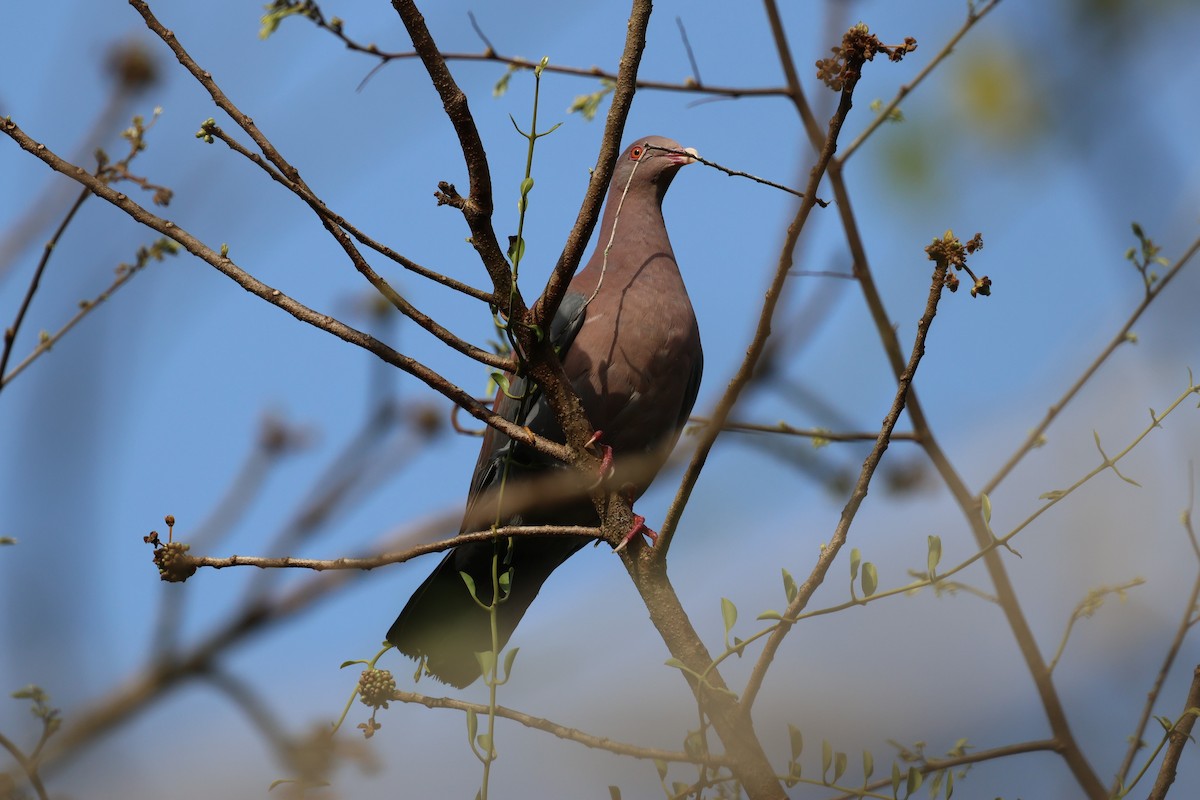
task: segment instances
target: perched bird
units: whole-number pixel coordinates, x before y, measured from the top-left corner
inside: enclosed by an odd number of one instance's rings
[[[639,139],[620,155],[610,185],[595,252],[571,282],[551,326],[550,336],[593,427],[612,456],[609,485],[622,488],[633,501],[645,491],[677,440],[693,406],[701,377],[703,357],[697,323],[665,229],[661,205],[673,177],[692,158],[652,148],[683,149],[673,140],[654,136]],[[493,649],[489,614],[475,601],[492,602],[494,561],[501,588],[498,610],[499,645],[503,647],[549,574],[589,541],[575,536],[515,537],[461,545],[450,551],[409,600],[386,636],[405,655],[424,660],[426,671],[437,679],[462,689],[482,675],[475,653]],[[515,525],[599,525],[598,515],[586,491],[576,491],[564,500],[525,507],[514,514],[499,506],[500,487],[512,494],[529,481],[568,468],[488,427],[472,478],[462,531],[485,529],[492,522]],[[530,381],[513,377],[507,391],[498,393],[495,412],[552,440],[565,441],[546,399]]]

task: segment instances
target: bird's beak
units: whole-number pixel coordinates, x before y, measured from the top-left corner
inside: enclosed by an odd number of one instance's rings
[[[694,163],[699,156],[698,151],[694,148],[684,148],[683,153],[675,152],[664,153],[672,163],[679,166],[683,166]]]

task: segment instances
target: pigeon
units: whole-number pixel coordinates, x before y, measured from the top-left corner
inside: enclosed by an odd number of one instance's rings
[[[601,476],[633,502],[646,490],[675,444],[696,400],[704,362],[698,325],[667,234],[661,205],[673,177],[696,153],[665,137],[641,137],[620,155],[611,180],[595,252],[570,283],[550,327],[549,337],[597,435],[604,458]],[[450,551],[411,597],[388,632],[387,641],[422,664],[425,674],[462,689],[484,674],[477,653],[494,650],[490,616],[486,609],[498,584],[501,602],[497,605],[498,645],[502,648],[550,574],[591,539],[570,536],[521,536],[461,544]],[[600,525],[585,479],[567,496],[509,511],[502,504],[538,479],[564,474],[572,469],[488,427],[471,481],[462,532],[485,529],[490,525]],[[507,387],[497,393],[496,413],[556,442],[566,440],[547,401],[533,382],[509,374]],[[625,541],[639,533],[654,534],[638,522]]]

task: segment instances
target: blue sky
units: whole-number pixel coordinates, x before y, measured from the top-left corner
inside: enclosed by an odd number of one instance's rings
[[[876,279],[906,345],[923,305],[929,270],[921,248],[946,229],[987,242],[972,265],[993,278],[993,298],[946,297],[917,384],[941,440],[970,486],[981,486],[1117,329],[1140,299],[1140,279],[1123,257],[1137,219],[1171,259],[1196,239],[1200,178],[1195,142],[1200,57],[1164,43],[1193,36],[1200,18],[1188,3],[1032,4],[1007,0],[904,105],[905,123],[884,126],[846,167]],[[360,429],[371,402],[391,391],[407,414],[448,405],[423,385],[261,303],[199,261],[183,256],[149,267],[0,394],[0,533],[20,540],[0,553],[0,688],[40,683],[71,716],[131,675],[151,648],[157,608],[179,587],[159,585],[141,537],[171,512],[188,539],[228,491],[268,414],[302,430],[308,447],[279,462],[214,554],[261,553],[323,484],[326,467]],[[176,190],[167,216],[281,291],[381,336],[471,391],[483,391],[487,373],[408,324],[372,322],[361,310],[369,289],[303,206],[233,153],[192,137],[213,106],[126,5],[54,2],[7,7],[0,43],[11,67],[0,76],[0,111],[60,155],[124,149],[115,134],[131,114],[164,110],[133,170]],[[161,4],[154,11],[335,210],[412,258],[479,286],[486,285],[460,217],[432,200],[438,180],[466,183],[453,135],[417,62],[393,62],[355,91],[374,63],[299,19],[260,42],[256,3]],[[1199,436],[1191,403],[1129,457],[1140,491],[1105,474],[1022,535],[1010,565],[1044,653],[1052,654],[1073,606],[1090,589],[1143,576],[1149,583],[1079,626],[1055,677],[1096,770],[1109,777],[1197,570],[1178,521]],[[785,646],[757,718],[782,764],[787,722],[852,754],[867,746],[886,764],[888,739],[927,740],[935,753],[965,735],[980,749],[1047,735],[1043,716],[1009,633],[994,608],[972,598],[918,595],[814,620]],[[719,597],[736,601],[747,633],[758,610],[780,606],[779,567],[805,575],[844,501],[824,484],[837,470],[856,473],[865,449],[730,436],[717,444],[672,553],[672,578],[711,646],[721,639]],[[552,580],[516,637],[523,654],[502,703],[611,737],[676,748],[695,712],[616,560],[589,548]],[[701,323],[707,365],[697,413],[711,409],[743,353],[794,202],[766,187],[693,166],[678,177],[665,204],[669,230]],[[1185,271],[1049,436],[993,498],[997,532],[1031,514],[1042,492],[1067,485],[1096,464],[1093,429],[1114,453],[1184,389],[1197,360],[1196,276]],[[105,796],[257,796],[281,770],[247,719],[208,686],[190,683],[52,779],[54,791]],[[893,385],[856,288],[849,282],[796,278],[776,329],[786,340],[780,378],[738,407],[737,419],[873,430],[889,404]],[[369,655],[430,562],[387,569],[231,652],[225,664],[295,731],[336,716],[353,680],[337,664]],[[325,557],[370,551],[439,514],[452,531],[478,443],[446,432],[417,450],[409,428],[392,429],[352,500],[291,554]],[[801,187],[812,159],[794,112],[783,99],[700,102],[689,94],[639,92],[626,131],[669,136],[728,166]],[[615,65],[629,9],[622,4],[473,6],[452,1],[424,11],[444,51],[479,51],[470,9],[499,52],[583,67]],[[847,25],[862,19],[887,42],[914,35],[921,48],[900,64],[869,64],[846,134],[854,137],[873,115],[868,104],[911,80],[963,21],[965,3],[799,3],[784,16],[811,98],[824,119],[833,106],[808,69]],[[683,17],[704,81],[714,85],[782,85],[763,10],[720,3],[662,3],[655,8],[641,75],[680,82],[691,73],[674,18]],[[542,85],[542,121],[565,124],[538,144],[526,234],[525,293],[536,294],[578,209],[602,127],[564,111],[594,81],[548,74]],[[354,797],[392,796],[398,779],[415,793],[473,794],[479,779],[456,714],[392,706],[371,749],[385,773],[339,772],[337,788]],[[16,347],[16,360],[110,282],[113,267],[153,237],[94,199],[60,242]],[[932,484],[907,495],[873,491],[851,537],[893,587],[923,562],[927,535],[943,536],[946,564],[970,554],[967,532],[945,493]],[[494,780],[501,793],[603,793],[614,782],[633,797],[657,790],[654,770],[506,726]],[[500,236],[513,232],[525,147],[507,118],[528,119],[533,80],[518,73],[504,97],[491,97],[502,66],[454,63],[491,158]],[[64,210],[75,188],[7,141],[0,144],[0,235],[7,235],[36,197]],[[125,106],[103,142],[82,142],[112,91],[101,64],[112,44],[140,41],[161,61],[162,81]],[[1073,796],[1069,774],[1055,757],[1033,755],[971,773],[967,796]],[[190,581],[178,636],[194,642],[242,604],[256,575],[225,569]],[[374,265],[418,306],[476,343],[492,335],[487,310],[380,262]],[[355,38],[402,51],[405,32],[388,3],[322,4]],[[796,255],[801,269],[846,271],[850,262],[834,210],[817,211]],[[0,266],[0,319],[9,325],[39,255],[35,244]],[[1174,712],[1200,650],[1187,641],[1158,713]],[[678,475],[665,473],[638,509],[660,522]],[[0,702],[0,732],[31,735],[24,707]],[[196,777],[182,788],[151,742],[183,754]],[[897,442],[884,466],[924,465],[916,450]],[[841,577],[817,593],[821,605],[846,599]],[[58,209],[31,240],[43,243],[61,213]]]

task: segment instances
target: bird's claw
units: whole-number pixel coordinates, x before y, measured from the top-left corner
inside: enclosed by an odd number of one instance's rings
[[[640,534],[646,536],[650,541],[652,546],[657,543],[658,533],[645,524],[645,518],[641,515],[633,514],[633,525],[627,534],[623,537],[621,542],[614,550],[614,552],[620,552],[636,537]]]
[[[610,446],[600,443],[604,431],[596,430],[590,439],[586,442],[585,447],[589,448],[594,446],[598,447],[600,451],[601,463],[598,472],[598,476],[596,481],[591,488],[595,489],[602,483],[614,474],[614,463],[613,451]]]

